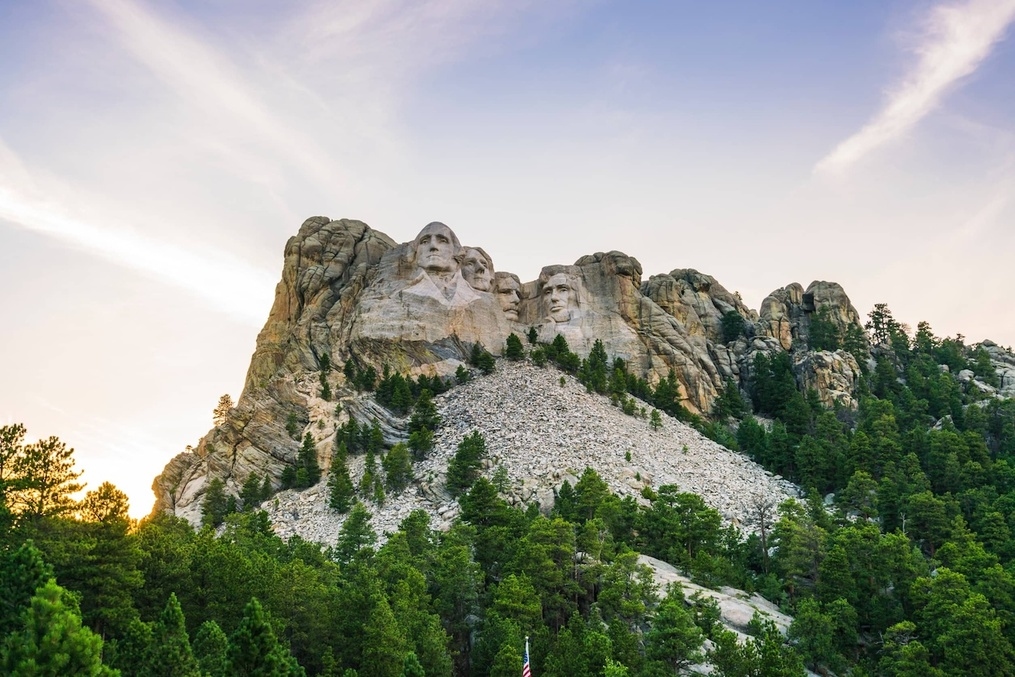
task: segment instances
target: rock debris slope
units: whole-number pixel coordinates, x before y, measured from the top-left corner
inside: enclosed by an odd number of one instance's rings
[[[544,510],[552,506],[554,490],[566,479],[573,485],[586,467],[593,467],[616,494],[640,497],[642,488],[672,484],[700,496],[730,522],[750,530],[758,501],[771,505],[798,494],[795,486],[769,473],[742,455],[722,447],[681,422],[664,415],[662,428],[654,431],[645,419],[627,416],[604,397],[589,393],[574,379],[566,376],[561,387],[559,370],[500,360],[494,373],[455,388],[434,400],[445,423],[435,435],[435,448],[428,459],[415,465],[415,480],[402,494],[389,496],[383,505],[368,503],[376,532],[393,531],[414,508],[428,510],[437,526],[446,526],[457,514],[457,503],[443,490],[447,466],[462,438],[476,429],[484,436],[488,452],[483,475],[491,478],[499,465],[506,470],[509,481],[505,496],[512,504],[538,502]],[[302,493],[283,491],[265,505],[278,533],[284,537],[298,533],[302,538],[333,544],[342,518],[327,507],[326,477],[319,485]],[[349,460],[354,483],[362,476],[362,457]]]

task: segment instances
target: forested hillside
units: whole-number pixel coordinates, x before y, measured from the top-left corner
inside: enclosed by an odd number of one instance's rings
[[[561,488],[549,513],[507,505],[493,482],[477,473],[485,442],[479,434],[466,437],[450,473],[461,516],[448,531],[435,531],[426,513],[416,512],[384,540],[369,528],[368,510],[378,500],[396,500],[403,466],[425,450],[434,420],[420,382],[385,373],[379,399],[408,411],[422,398],[412,449],[385,449],[369,424],[337,436],[331,485],[338,511],[348,512],[334,548],[275,536],[259,502],[272,499],[252,483],[245,499],[222,504],[206,501],[206,527],[196,530],[183,520],[160,513],[134,524],[123,493],[106,483],[75,502],[78,476],[70,449],[54,438],[26,445],[23,426],[0,427],[0,672],[7,674],[239,675],[518,676],[528,636],[534,675],[673,675],[707,662],[716,675],[802,675],[806,671],[860,675],[1002,675],[1015,673],[1015,541],[1012,536],[1015,501],[1015,403],[976,385],[997,379],[984,348],[967,348],[961,337],[940,339],[922,322],[912,336],[880,305],[869,317],[871,352],[829,326],[810,334],[815,349],[855,348],[864,374],[857,409],[827,409],[814,394],[799,390],[787,356],[757,356],[748,391],[726,390],[711,421],[689,415],[679,406],[672,380],[649,386],[597,349],[582,361],[561,341],[529,350],[514,344],[509,355],[568,371],[633,415],[653,407],[688,420],[707,434],[804,487],[805,500],[759,506],[749,533],[728,525],[698,497],[667,486],[644,490],[642,500],[615,497],[593,468]],[[786,636],[759,616],[745,638],[724,628],[714,605],[675,589],[655,590],[637,552],[667,560],[704,586],[732,586],[761,593],[796,618]],[[349,455],[373,455],[373,479],[357,488],[337,480]],[[475,379],[485,370],[513,368],[477,355]],[[309,455],[293,485],[312,483]]]

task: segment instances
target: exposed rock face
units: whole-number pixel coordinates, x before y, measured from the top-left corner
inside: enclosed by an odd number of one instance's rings
[[[1015,356],[1010,349],[1006,349],[988,340],[980,344],[989,354],[991,361],[1000,380],[1000,387],[996,390],[999,396],[1008,398],[1015,397]]]
[[[815,281],[808,286],[802,297],[802,304],[806,313],[825,311],[829,320],[835,325],[841,335],[845,333],[850,326],[862,327],[859,314],[853,306],[845,292],[839,284],[833,282]]]
[[[357,298],[364,286],[367,275],[380,261],[384,253],[396,246],[391,239],[359,221],[347,220],[332,221],[326,217],[313,217],[304,222],[298,234],[287,242],[281,281],[276,288],[275,300],[264,328],[259,335],[245,384],[244,394],[274,386],[278,373],[318,369],[319,356],[348,338],[332,330],[345,328],[357,306]]]
[[[758,321],[758,314],[746,306],[739,297],[729,292],[711,276],[692,269],[676,269],[665,275],[654,275],[643,288],[643,292],[669,314],[676,318],[692,336],[701,336],[714,343],[723,343],[722,317],[729,312],[737,312],[750,325]]]
[[[799,354],[799,380],[818,389],[823,400],[850,403],[858,369],[844,355],[811,356],[805,352],[809,316],[822,308],[837,327],[860,321],[839,285],[817,281],[805,290],[796,283],[771,294],[758,315],[710,276],[691,269],[678,269],[642,282],[642,267],[636,259],[616,251],[583,256],[572,265],[545,266],[536,280],[524,283],[512,274],[494,270],[493,258],[479,246],[463,247],[452,229],[438,222],[426,225],[412,242],[398,244],[359,221],[313,217],[287,242],[282,276],[269,317],[259,336],[238,406],[190,452],[177,456],[155,482],[156,506],[196,520],[207,477],[219,477],[234,494],[250,474],[267,475],[277,487],[284,467],[294,462],[303,433],[336,423],[336,404],[361,419],[379,418],[387,441],[397,440],[404,425],[349,389],[339,367],[348,360],[381,371],[384,364],[401,373],[449,376],[464,363],[476,343],[499,356],[511,331],[521,335],[533,326],[542,342],[564,335],[571,349],[583,356],[601,339],[608,355],[625,359],[631,371],[655,383],[673,370],[684,405],[694,413],[706,413],[727,382],[742,388],[749,380],[750,365],[756,353],[789,350]],[[722,317],[733,311],[743,318],[744,336],[724,344]],[[333,396],[328,402],[319,397],[321,370],[327,361],[336,368],[326,377]],[[319,462],[326,468],[332,452],[326,437],[319,440]]]
[[[852,326],[862,328],[859,315],[840,285],[834,282],[814,281],[804,290],[800,284],[794,283],[773,292],[762,301],[758,326],[758,334],[776,338],[784,351],[806,350],[808,345],[810,319],[817,312],[833,323],[841,336]]]
[[[824,405],[831,407],[838,405],[848,408],[856,408],[858,404],[855,393],[860,381],[861,372],[854,356],[843,350],[821,351],[798,353],[794,358],[793,363],[794,372],[805,389],[815,389]]]
[[[783,350],[788,351],[792,350],[794,346],[794,341],[800,339],[799,331],[803,315],[803,287],[796,282],[770,293],[763,301],[759,313],[758,334],[775,338]]]
[[[773,622],[784,635],[794,619],[783,613],[776,605],[757,594],[750,595],[741,590],[725,587],[720,590],[709,589],[694,583],[668,563],[645,555],[639,555],[638,562],[651,568],[654,582],[663,590],[670,584],[679,584],[687,600],[695,594],[715,600],[720,610],[720,620],[726,628],[743,636],[749,636],[749,625],[755,614]]]

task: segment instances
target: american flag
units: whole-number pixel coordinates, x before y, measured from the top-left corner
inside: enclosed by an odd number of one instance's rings
[[[522,677],[532,677],[530,666],[529,651],[528,638],[526,637],[525,651],[524,655],[524,659],[522,671]]]

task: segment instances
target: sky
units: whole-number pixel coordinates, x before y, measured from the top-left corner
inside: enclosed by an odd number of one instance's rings
[[[219,395],[239,396],[256,337],[271,307],[285,243],[310,215],[359,219],[399,241],[409,241],[428,221],[443,220],[468,244],[484,247],[498,268],[533,280],[541,267],[616,248],[639,259],[647,277],[685,267],[710,274],[756,309],[767,294],[792,282],[838,281],[863,317],[879,302],[911,326],[927,320],[936,334],[1015,345],[1015,76],[1015,0],[702,1],[675,0],[300,0],[0,0],[0,424],[25,423],[30,439],[56,435],[72,447],[89,489],[109,480],[128,494],[135,517],[152,509],[151,481],[168,460],[207,433]]]

